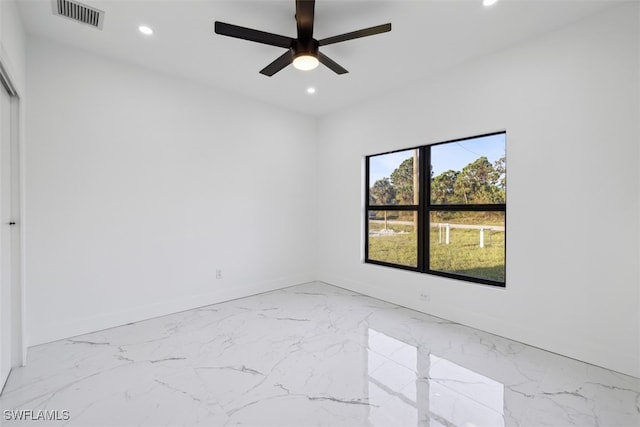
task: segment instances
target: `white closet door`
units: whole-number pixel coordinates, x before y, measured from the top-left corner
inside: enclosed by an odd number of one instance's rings
[[[11,108],[9,95],[1,85],[0,87],[0,391],[4,385],[12,366],[12,308],[11,237],[11,187]]]

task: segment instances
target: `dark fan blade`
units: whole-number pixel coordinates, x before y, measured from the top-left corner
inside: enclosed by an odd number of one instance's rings
[[[381,25],[372,27],[340,35],[327,38],[319,41],[319,45],[322,46],[341,42],[358,38],[370,36],[382,33],[391,31],[391,23]]]
[[[319,62],[320,62],[338,74],[343,74],[348,73],[348,71],[331,59],[325,55],[320,52],[318,52],[318,58]]]
[[[296,13],[297,31],[298,39],[304,40],[311,39],[313,35],[314,15],[315,0],[296,0]]]
[[[270,77],[292,63],[293,57],[291,50],[290,49],[271,63],[259,72],[262,74]]]
[[[284,48],[289,48],[294,40],[292,38],[243,27],[216,21],[215,24],[215,33],[222,35],[256,42]]]

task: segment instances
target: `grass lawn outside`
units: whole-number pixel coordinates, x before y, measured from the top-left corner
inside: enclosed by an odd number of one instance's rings
[[[430,234],[430,269],[434,270],[501,282],[505,282],[505,233],[501,231],[493,231],[485,230],[484,238],[485,248],[479,248],[480,230],[451,228],[450,233],[450,244],[445,244],[438,227],[431,227]],[[384,224],[370,222],[369,249],[369,259],[412,267],[417,267],[417,234],[413,226],[407,225],[388,223],[385,231]]]

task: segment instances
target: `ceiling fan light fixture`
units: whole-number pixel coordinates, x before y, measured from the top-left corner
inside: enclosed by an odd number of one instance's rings
[[[297,69],[305,71],[313,70],[319,65],[319,61],[317,57],[309,53],[305,53],[297,56],[293,59],[293,66]]]

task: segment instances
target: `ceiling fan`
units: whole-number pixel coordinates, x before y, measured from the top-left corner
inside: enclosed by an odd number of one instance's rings
[[[319,47],[386,32],[391,31],[391,23],[384,24],[355,31],[319,40],[313,38],[315,0],[296,0],[296,12],[295,17],[297,25],[297,38],[293,38],[230,24],[217,21],[215,23],[215,33],[227,36],[279,47],[286,48],[286,52],[259,72],[265,76],[272,76],[290,64],[299,69],[310,70],[316,67],[320,62],[338,74],[346,74],[347,70],[319,51]]]

